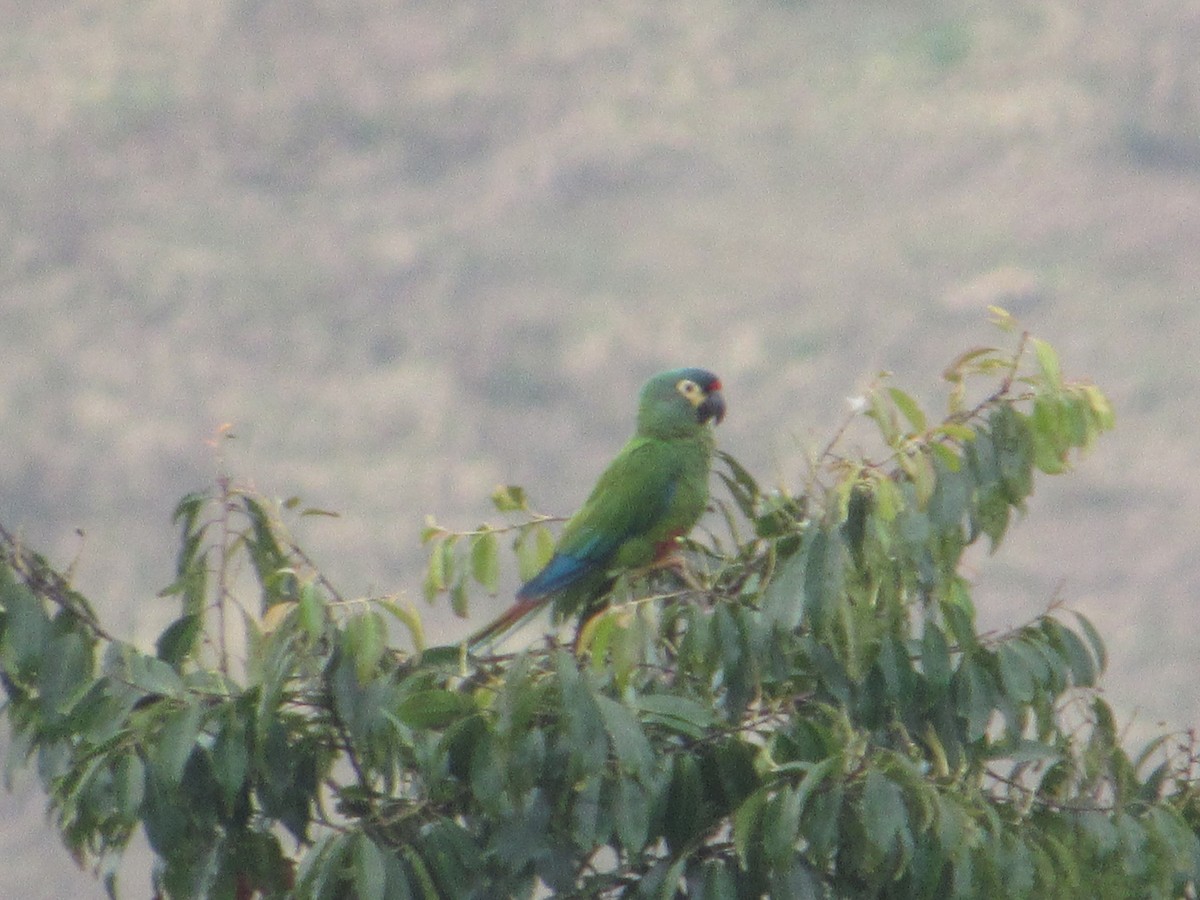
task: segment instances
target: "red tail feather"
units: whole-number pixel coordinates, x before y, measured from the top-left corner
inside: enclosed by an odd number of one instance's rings
[[[472,635],[467,640],[468,649],[473,649],[508,630],[521,620],[534,612],[544,604],[547,598],[543,597],[536,597],[518,601],[509,608],[497,618]]]

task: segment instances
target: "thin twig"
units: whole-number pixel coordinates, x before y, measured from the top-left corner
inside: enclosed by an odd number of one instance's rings
[[[0,563],[8,566],[20,580],[38,597],[49,601],[81,622],[98,638],[114,643],[119,642],[117,638],[102,626],[85,598],[72,588],[67,578],[54,569],[39,555],[24,548],[16,537],[0,524]]]
[[[228,676],[228,650],[226,628],[226,603],[232,598],[228,585],[228,575],[230,540],[230,517],[234,509],[233,505],[230,478],[223,474],[217,477],[217,483],[220,490],[220,518],[221,538],[218,548],[217,594],[216,601],[218,620],[218,666],[222,675]]]
[[[301,560],[314,574],[318,583],[326,590],[336,603],[343,604],[347,602],[333,584],[316,565],[309,555],[287,534],[285,542],[289,553]]]

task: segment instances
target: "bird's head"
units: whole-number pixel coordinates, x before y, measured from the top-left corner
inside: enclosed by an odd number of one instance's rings
[[[697,368],[682,368],[661,373],[650,379],[642,389],[638,417],[638,433],[661,437],[688,435],[712,421],[718,424],[723,420],[726,408],[719,378],[711,372]]]

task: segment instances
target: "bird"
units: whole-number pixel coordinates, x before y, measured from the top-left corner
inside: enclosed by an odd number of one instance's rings
[[[708,501],[708,481],[715,444],[712,425],[722,423],[726,410],[720,379],[707,369],[688,367],[661,372],[649,379],[640,392],[635,432],[600,476],[585,502],[564,526],[546,565],[517,591],[515,604],[467,639],[467,646],[473,649],[506,632],[550,603],[556,623],[577,615],[584,621],[619,573],[653,565],[669,558],[678,538],[687,534],[705,511]]]

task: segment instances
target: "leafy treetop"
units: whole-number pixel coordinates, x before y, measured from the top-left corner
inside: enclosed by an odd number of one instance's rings
[[[582,624],[566,645],[549,636],[518,652],[475,657],[463,646],[427,647],[417,609],[395,597],[344,598],[289,535],[282,518],[321,512],[267,501],[223,478],[212,491],[185,496],[175,511],[181,537],[176,581],[163,592],[181,608],[150,653],[106,631],[84,598],[44,560],[0,528],[0,672],[14,738],[9,768],[33,760],[66,846],[116,893],[115,865],[135,830],[143,829],[155,854],[154,889],[163,897],[530,897],[546,890],[563,897],[1193,897],[1200,879],[1200,815],[1194,738],[1167,734],[1131,754],[1096,683],[1106,663],[1103,641],[1086,619],[1055,608],[1009,633],[980,635],[962,555],[981,539],[995,552],[1042,474],[1058,474],[1114,420],[1099,388],[1063,378],[1055,352],[996,312],[1016,349],[972,348],[949,365],[947,414],[936,418],[882,375],[812,463],[803,491],[766,491],[732,456],[722,456],[716,526],[688,544],[696,585],[665,572],[618,579],[607,609]],[[508,542],[525,577],[549,555],[551,517],[532,513],[523,490],[503,486],[491,499],[507,522],[458,533],[430,521],[424,592],[465,614],[473,586],[496,591]],[[848,434],[869,425],[873,452],[847,453]]]

